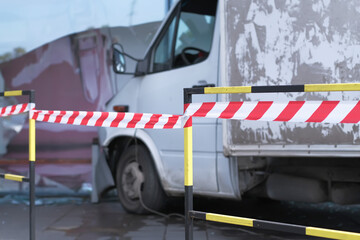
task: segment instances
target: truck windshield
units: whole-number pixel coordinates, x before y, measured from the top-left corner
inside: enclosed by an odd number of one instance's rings
[[[153,72],[157,72],[185,66],[198,63],[206,59],[210,52],[215,22],[215,18],[217,3],[215,0],[200,1],[188,0],[186,1],[182,1],[180,14],[172,19],[166,31],[162,35],[155,48],[152,69]],[[175,28],[175,22],[177,26]]]

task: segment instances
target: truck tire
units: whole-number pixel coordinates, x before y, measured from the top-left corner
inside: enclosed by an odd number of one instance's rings
[[[166,196],[162,188],[150,154],[146,148],[142,145],[132,145],[125,149],[118,162],[116,172],[116,185],[120,202],[126,211],[131,213],[142,214],[149,213],[143,205],[152,210],[161,211],[165,207],[166,201]],[[139,194],[141,194],[141,199],[143,203],[141,203]]]

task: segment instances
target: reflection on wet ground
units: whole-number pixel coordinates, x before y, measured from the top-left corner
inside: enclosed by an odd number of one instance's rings
[[[182,217],[172,216],[167,218],[155,215],[138,216],[126,213],[115,197],[108,197],[98,204],[91,204],[89,198],[79,197],[38,198],[36,210],[36,239],[74,239],[78,240],[87,239],[111,240],[120,239],[132,240],[139,239],[184,239],[184,227]],[[323,204],[311,204],[288,202],[280,202],[251,199],[240,202],[204,199],[196,199],[194,205],[196,210],[228,214],[239,216],[311,226],[323,227],[340,230],[360,231],[360,206],[341,206],[327,203]],[[222,239],[226,240],[241,239],[253,240],[268,239],[318,239],[310,237],[270,231],[260,231],[256,229],[201,221],[196,221],[194,228],[194,239]],[[28,239],[28,209],[26,196],[4,196],[0,202],[0,239]],[[178,214],[182,213],[182,201],[178,201],[172,210]]]

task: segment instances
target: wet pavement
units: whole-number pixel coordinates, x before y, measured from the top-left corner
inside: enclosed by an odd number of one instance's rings
[[[89,198],[79,197],[56,198],[37,198],[36,215],[36,239],[42,240],[73,239],[80,240],[84,239],[111,240],[123,239],[127,240],[150,239],[184,239],[184,229],[183,220],[180,216],[182,205],[180,200],[172,209],[177,215],[170,215],[166,217],[155,215],[138,216],[126,213],[119,202],[113,197],[104,198],[101,203],[91,204]],[[239,202],[202,199],[196,199],[193,207],[197,210],[208,211],[267,220],[284,222],[309,226],[326,227],[339,230],[360,231],[360,206],[340,206],[332,204],[301,204],[290,202],[267,201],[252,199]],[[319,239],[310,237],[270,231],[260,231],[256,229],[201,221],[196,221],[194,227],[194,239],[204,239],[209,240],[222,239],[226,240],[241,239],[251,240],[270,239]],[[0,239],[12,240],[28,239],[28,203],[24,196],[4,196],[0,200]]]

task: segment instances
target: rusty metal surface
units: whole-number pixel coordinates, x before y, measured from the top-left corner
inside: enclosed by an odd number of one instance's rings
[[[360,81],[360,17],[359,0],[343,1],[320,1],[316,0],[298,1],[275,0],[271,1],[250,1],[225,0],[226,48],[226,79],[224,84],[232,86],[247,85],[288,85],[318,83],[351,83]],[[324,144],[337,145],[341,144],[350,145],[358,145],[360,141],[358,125],[298,123],[248,122],[228,121],[226,130],[229,137],[225,145],[228,151],[236,150],[236,146],[257,144],[266,145],[301,145]],[[228,96],[228,100],[234,101],[255,100],[358,100],[359,93],[324,93],[254,94],[243,94]]]

